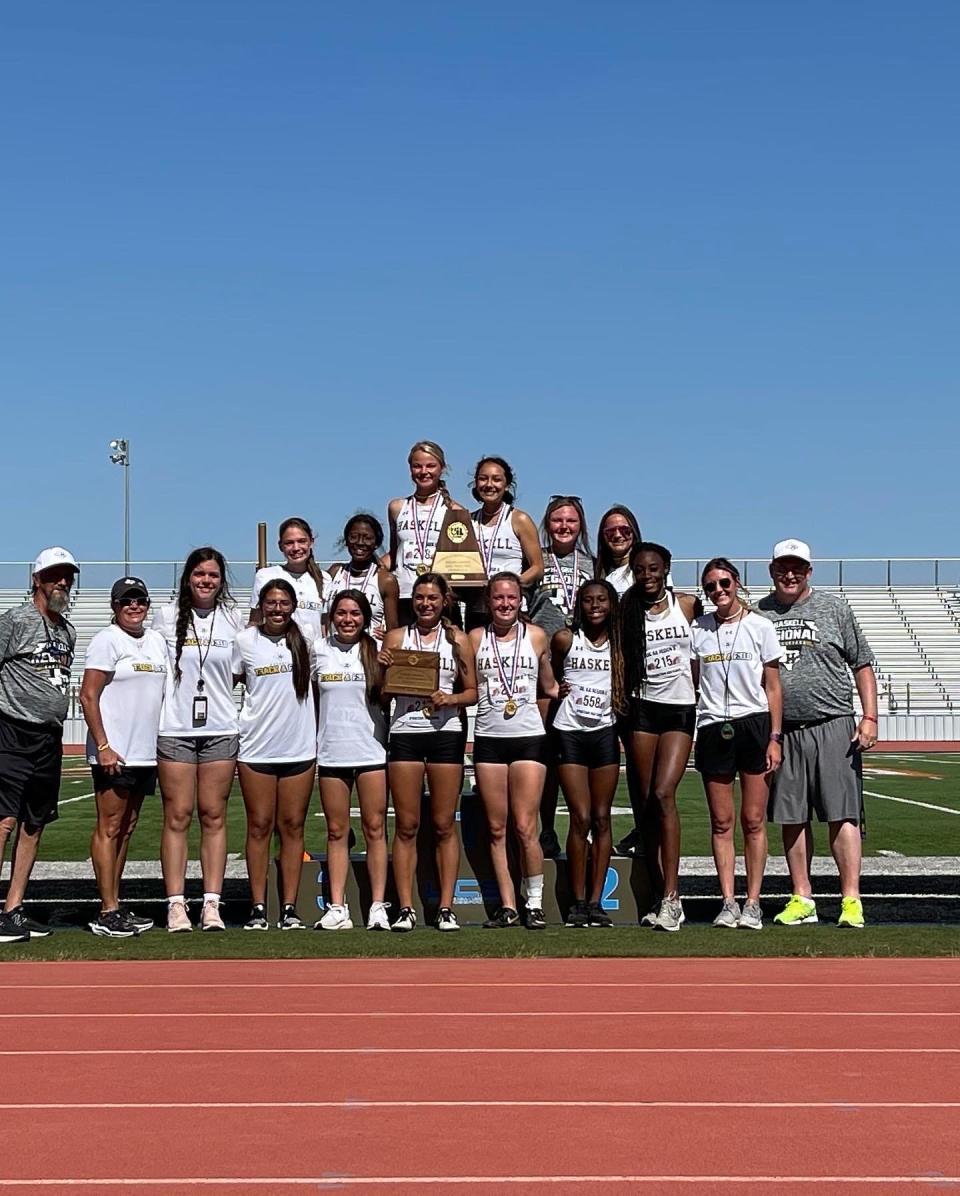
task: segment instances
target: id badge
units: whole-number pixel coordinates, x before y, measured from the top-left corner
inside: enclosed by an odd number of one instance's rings
[[[193,699],[192,710],[192,723],[194,728],[202,727],[206,725],[208,714],[208,698],[204,695],[198,695]]]

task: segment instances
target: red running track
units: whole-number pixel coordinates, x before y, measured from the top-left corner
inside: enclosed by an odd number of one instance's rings
[[[748,1193],[960,1191],[960,960],[422,960],[7,964],[0,968],[0,1103],[0,1196],[6,1192],[111,1193],[479,1192],[483,1193],[700,1192]]]

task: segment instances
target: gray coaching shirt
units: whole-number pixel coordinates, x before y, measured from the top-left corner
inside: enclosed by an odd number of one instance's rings
[[[795,723],[853,715],[853,687],[850,671],[873,663],[873,654],[849,606],[839,597],[812,589],[806,598],[788,606],[778,603],[774,594],[766,596],[757,605],[757,611],[772,621],[785,654],[780,661],[784,719]]]
[[[44,618],[31,600],[0,615],[0,713],[14,719],[39,725],[61,728],[68,711],[70,681],[76,636],[74,627],[64,617],[55,622]]]

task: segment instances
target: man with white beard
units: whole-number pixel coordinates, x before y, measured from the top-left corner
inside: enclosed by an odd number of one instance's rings
[[[43,549],[34,562],[31,596],[24,604],[0,615],[0,867],[8,838],[12,839],[11,874],[4,908],[0,915],[0,943],[20,942],[50,934],[49,928],[27,917],[22,904],[44,826],[57,818],[61,776],[63,724],[68,710],[71,669],[77,632],[63,614],[70,602],[70,590],[80,570],[72,554],[60,546]]]

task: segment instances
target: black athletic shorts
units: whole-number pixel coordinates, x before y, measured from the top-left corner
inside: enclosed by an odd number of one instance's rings
[[[466,736],[463,731],[431,731],[420,733],[403,732],[391,733],[388,744],[388,759],[390,763],[410,762],[430,764],[463,765]]]
[[[62,765],[62,728],[24,722],[0,714],[0,818],[12,818],[31,827],[40,827],[57,819]]]
[[[157,777],[157,766],[128,766],[124,764],[117,773],[110,773],[98,765],[91,765],[93,785],[95,792],[102,792],[109,789],[125,791],[128,797],[141,797],[152,796],[156,793]]]
[[[696,718],[696,705],[676,705],[635,698],[630,701],[627,729],[631,732],[637,732],[658,735],[673,732],[681,732],[693,737]]]
[[[554,728],[552,733],[560,765],[579,765],[591,769],[620,764],[620,744],[615,727],[610,726],[588,731],[582,730],[571,731]]]
[[[358,777],[363,774],[386,770],[386,763],[374,765],[364,766],[334,766],[318,765],[317,774],[319,779],[332,778],[341,780],[349,786],[353,785]]]
[[[481,764],[510,764],[523,761],[533,761],[547,766],[554,761],[555,757],[546,734],[538,735],[513,737],[499,736],[477,736],[474,741],[473,760],[475,766]]]
[[[768,711],[708,724],[698,728],[695,750],[695,768],[705,776],[729,776],[741,772],[749,774],[763,774],[766,770],[766,759],[770,730],[770,719]],[[733,737],[728,739],[723,738],[722,729],[725,725],[733,728]]]
[[[316,762],[315,758],[306,760],[282,762],[257,762],[239,761],[241,765],[256,773],[282,779],[298,776],[308,771],[312,772]]]

